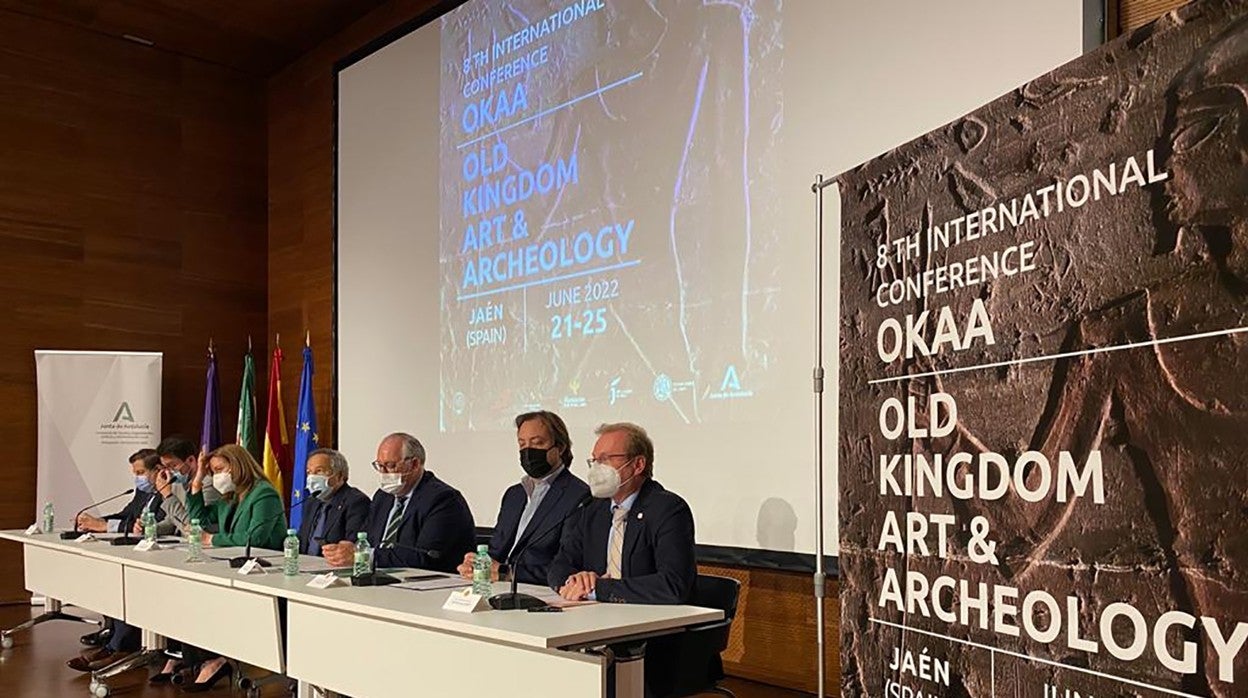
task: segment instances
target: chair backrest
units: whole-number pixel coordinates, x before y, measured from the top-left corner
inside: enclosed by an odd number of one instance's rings
[[[740,583],[732,578],[709,575],[698,575],[690,604],[697,606],[720,609],[724,613],[725,619],[690,627],[683,633],[654,641],[662,643],[663,650],[661,658],[648,654],[646,662],[661,662],[670,670],[672,685],[654,692],[661,698],[673,698],[679,696],[691,696],[712,690],[724,676],[720,654],[727,647],[732,623],[737,609]]]
[[[734,618],[737,607],[740,588],[740,584],[736,579],[720,576],[699,574],[696,579],[695,590],[691,601],[692,605],[723,610],[726,621],[730,621]]]

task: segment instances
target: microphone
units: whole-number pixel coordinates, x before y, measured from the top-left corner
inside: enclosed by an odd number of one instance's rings
[[[261,558],[253,558],[251,550],[252,546],[251,535],[250,529],[247,534],[245,551],[243,556],[237,556],[230,559],[228,564],[232,568],[240,568],[249,561],[254,559],[257,565],[261,567],[272,567],[271,563]]]
[[[314,500],[318,499],[318,496],[309,489],[305,489],[303,492],[300,503],[296,506],[302,507]]]
[[[262,558],[253,558],[251,550],[252,546],[251,535],[250,529],[247,535],[247,542],[243,556],[237,556],[229,560],[229,564],[231,568],[240,568],[249,561],[254,559],[257,565],[261,567],[272,567],[271,563]],[[313,498],[305,496],[299,506],[302,506]],[[305,493],[310,492],[305,489]]]
[[[88,505],[79,511],[74,518],[74,526],[72,530],[60,533],[60,539],[64,540],[68,540],[76,538],[82,533],[78,527],[78,518],[87,510],[131,494],[135,491],[133,487],[118,494]]]
[[[488,600],[491,608],[498,610],[516,610],[543,607],[548,606],[546,602],[534,596],[518,592],[518,577],[516,573],[516,562],[538,541],[544,538],[556,529],[561,529],[566,521],[574,514],[578,512],[595,499],[592,495],[587,493],[554,525],[549,527],[533,537],[521,548],[509,556],[509,563],[512,568],[510,592],[493,595]]]
[[[139,543],[141,539],[133,536],[128,527],[122,526],[122,535],[109,541],[111,546],[126,546],[135,545]],[[145,512],[151,510],[155,504],[154,499],[160,495],[157,493],[152,493],[144,507]],[[143,513],[140,513],[140,518],[130,522],[132,526],[135,521],[140,521]],[[123,519],[122,524],[127,523]]]
[[[439,560],[443,556],[440,550],[410,546],[398,544],[392,544],[382,549],[402,549],[422,554],[433,560]]]
[[[351,579],[352,586],[384,586],[398,583],[403,580],[391,575],[377,572],[375,568],[367,575],[357,577],[353,575]],[[441,559],[443,553],[439,550],[415,547],[398,544],[391,544],[384,549],[402,549],[422,554],[433,560]]]

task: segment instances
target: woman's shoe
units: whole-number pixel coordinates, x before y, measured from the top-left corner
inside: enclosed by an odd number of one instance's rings
[[[227,661],[220,666],[205,682],[193,682],[182,685],[181,690],[186,693],[198,693],[211,691],[215,686],[217,682],[223,678],[231,676],[233,672],[233,665]]]

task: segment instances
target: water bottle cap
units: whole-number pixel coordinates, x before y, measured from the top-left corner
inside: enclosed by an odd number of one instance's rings
[[[488,545],[484,544],[480,544],[477,548],[477,555],[488,555]]]
[[[191,520],[191,524],[196,526],[200,524],[200,520],[196,518]]]
[[[297,535],[297,530],[292,528],[288,529],[287,530],[287,534],[288,536]]]
[[[367,539],[367,532],[361,531],[357,533],[357,540],[366,541]]]

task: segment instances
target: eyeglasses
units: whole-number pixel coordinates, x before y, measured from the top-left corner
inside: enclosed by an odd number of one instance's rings
[[[587,458],[586,461],[591,468],[597,465],[609,465],[610,459],[617,458],[626,458],[630,459],[635,456],[625,453],[619,453],[617,454],[605,454],[596,458]]]
[[[392,464],[383,463],[379,461],[373,461],[371,465],[378,472],[382,473],[397,472],[405,463],[409,463],[415,458],[406,458],[398,461]]]

